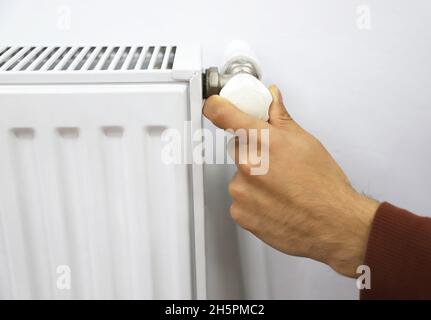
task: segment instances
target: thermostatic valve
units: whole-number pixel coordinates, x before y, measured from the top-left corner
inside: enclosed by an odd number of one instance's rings
[[[242,111],[256,118],[266,121],[269,119],[268,109],[272,101],[272,96],[267,87],[260,81],[261,77],[261,71],[256,57],[247,44],[240,41],[236,41],[231,43],[226,51],[224,63],[220,73],[217,67],[212,67],[206,70],[203,76],[203,97],[207,98],[213,95],[218,94],[227,99]]]
[[[216,94],[218,95],[223,87],[230,77],[222,76],[219,72],[218,68],[216,67],[211,67],[207,69],[206,69],[204,73],[203,74],[203,95],[204,99]]]
[[[220,72],[217,67],[211,67],[205,70],[203,74],[203,97],[207,98],[212,95],[219,94],[224,85],[234,76],[238,74],[245,73],[253,76],[258,79],[261,79],[261,70],[257,58],[247,43],[238,40],[236,41],[232,41],[228,46],[224,54],[224,62]]]

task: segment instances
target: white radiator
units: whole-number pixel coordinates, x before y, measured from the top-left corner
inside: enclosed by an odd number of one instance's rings
[[[192,121],[192,131],[201,127],[202,86],[200,49],[192,46],[110,46],[104,47],[0,47],[0,298],[23,299],[113,299],[206,298],[202,167],[197,164],[163,164],[161,156],[163,130],[169,128],[179,129],[184,140],[191,144],[190,132],[184,131],[184,121]]]

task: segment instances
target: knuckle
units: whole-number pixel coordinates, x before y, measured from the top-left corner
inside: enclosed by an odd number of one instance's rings
[[[245,195],[244,188],[241,186],[242,185],[234,180],[233,180],[229,183],[228,190],[229,188],[229,192],[234,199],[242,199]]]
[[[285,122],[292,122],[293,120],[289,113],[288,112],[284,110],[284,111],[279,114],[279,120]],[[283,105],[281,102],[280,104],[283,106]]]
[[[233,220],[237,223],[241,225],[241,224],[243,220],[243,214],[242,212],[235,203],[233,203],[230,208],[230,214]]]
[[[230,195],[233,196],[235,194],[236,190],[235,182],[233,181],[231,181],[228,186],[228,190]]]

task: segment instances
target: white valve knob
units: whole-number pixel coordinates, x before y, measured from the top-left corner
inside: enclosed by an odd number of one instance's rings
[[[232,76],[220,91],[220,96],[224,97],[231,102],[242,111],[250,115],[265,121],[269,119],[268,111],[272,101],[272,97],[270,92],[259,79],[261,78],[261,70],[257,58],[248,45],[248,44],[242,41],[233,41],[227,48],[225,56],[225,62],[222,68],[222,75],[227,75]]]
[[[262,120],[267,121],[269,118],[268,111],[272,100],[272,96],[269,90],[264,86],[262,82],[252,75],[245,73],[241,73],[232,77],[225,85],[220,92],[220,96],[221,96],[227,99],[243,112]]]

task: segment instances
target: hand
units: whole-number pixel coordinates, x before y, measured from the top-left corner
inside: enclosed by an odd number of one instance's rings
[[[233,199],[233,203],[230,209],[231,216],[241,227],[251,232],[269,245],[289,255],[308,257],[327,264],[339,273],[355,278],[357,267],[363,263],[369,233],[373,218],[379,203],[360,194],[354,190],[342,170],[320,142],[296,123],[285,109],[280,92],[274,85],[270,89],[273,99],[269,112],[270,119],[268,123],[254,118],[242,112],[227,100],[219,96],[212,96],[205,102],[203,114],[217,126],[224,129],[269,129],[269,171],[263,175],[253,175],[249,173],[253,165],[246,163],[237,163],[238,170],[229,186],[229,191]],[[236,143],[236,155],[239,147]]]

